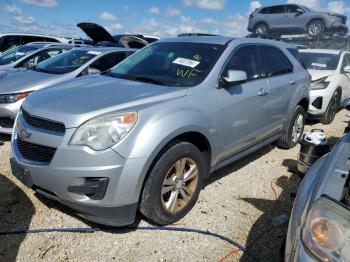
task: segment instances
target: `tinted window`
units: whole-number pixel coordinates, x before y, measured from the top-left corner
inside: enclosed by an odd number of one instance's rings
[[[291,63],[284,53],[279,49],[275,47],[269,46],[259,46],[259,52],[261,57],[263,69],[263,75],[267,76],[268,77],[275,76],[283,74],[291,73],[293,71],[293,67]]]
[[[45,38],[44,37],[28,36],[22,36],[22,44],[25,44],[35,42],[41,42],[45,41]]]
[[[288,48],[288,50],[293,56],[303,67],[303,68],[307,69],[302,57],[301,56],[298,50],[299,49],[293,48]]]
[[[289,13],[297,13],[297,10],[301,8],[296,5],[287,5],[286,8],[286,12]]]
[[[20,59],[32,52],[36,50],[37,50],[37,48],[32,46],[21,46],[7,51],[1,54],[0,57],[0,65],[4,65],[12,63],[19,60]]]
[[[21,45],[20,38],[19,36],[5,36],[0,38],[0,52],[3,52],[7,50],[15,47]]]
[[[119,53],[115,53],[109,54],[97,60],[90,65],[91,68],[95,68],[101,71],[102,72],[104,72],[108,70],[122,61],[126,58],[126,53],[124,52],[117,52]]]
[[[342,64],[342,68],[349,66],[350,66],[350,55],[344,55],[343,61]]]
[[[132,41],[128,43],[128,46],[131,48],[141,49],[142,48],[146,45],[142,43],[137,41]]]
[[[338,54],[321,53],[317,53],[309,52],[311,53],[305,52],[301,52],[301,55],[305,64],[307,68],[307,69],[326,70],[334,70],[337,68],[340,57]]]
[[[60,42],[58,40],[51,38],[45,37],[45,42]]]
[[[147,46],[124,60],[112,69],[109,75],[113,77],[121,78],[141,82],[147,82],[161,85],[187,87],[198,85],[206,78],[226,47],[224,45],[183,42],[155,42],[154,44]]]
[[[248,80],[252,80],[257,79],[261,76],[260,63],[257,48],[254,44],[250,46],[245,46],[240,48],[236,51],[234,53],[227,64],[223,73],[224,76],[226,76],[228,72],[228,70],[237,70],[246,72]]]
[[[261,9],[260,13],[263,14],[268,14],[269,12],[269,8],[267,7],[262,9]]]
[[[269,8],[269,13],[272,14],[284,13],[285,11],[285,6],[283,5],[279,6],[273,6]]]

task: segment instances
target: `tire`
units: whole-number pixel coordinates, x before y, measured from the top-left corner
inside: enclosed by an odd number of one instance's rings
[[[267,25],[268,24],[263,23],[259,23],[255,26],[254,31],[254,33],[260,35],[264,36],[268,36],[269,34],[269,29]]]
[[[325,26],[323,22],[324,21],[318,20],[314,20],[310,22],[309,22],[308,26],[307,24],[306,30],[309,36],[314,37],[320,37],[324,34],[325,30]]]
[[[192,209],[196,202],[203,185],[203,180],[207,171],[206,164],[200,151],[191,143],[178,141],[175,145],[170,146],[161,156],[156,162],[145,183],[140,202],[139,210],[144,216],[152,222],[159,225],[166,225],[174,223],[182,218]],[[195,170],[195,166],[197,169],[197,175],[186,182],[186,174],[190,174],[190,170]],[[184,191],[184,184],[187,189]],[[170,201],[175,199],[177,201]]]
[[[340,103],[341,97],[340,91],[339,89],[335,91],[325,113],[321,119],[320,120],[321,123],[325,125],[331,124],[333,121],[340,107]]]
[[[302,106],[298,105],[295,110],[288,127],[284,132],[282,136],[277,142],[278,146],[285,149],[290,149],[294,147],[299,143],[301,139],[303,134],[306,116],[306,112]]]

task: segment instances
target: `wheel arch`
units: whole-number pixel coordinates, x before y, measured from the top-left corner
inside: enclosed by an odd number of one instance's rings
[[[304,98],[300,100],[298,104],[299,105],[303,107],[306,113],[308,112],[309,108],[309,100],[306,98]]]

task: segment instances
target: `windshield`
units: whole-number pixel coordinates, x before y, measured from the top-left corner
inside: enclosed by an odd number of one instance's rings
[[[96,51],[82,50],[72,50],[65,53],[56,56],[38,64],[34,70],[47,73],[54,74],[64,74],[72,72],[80,67],[92,59],[101,53]]]
[[[178,42],[157,43],[147,46],[126,59],[110,70],[109,76],[143,82],[148,82],[161,85],[188,87],[200,84],[207,76],[225,49],[225,46],[213,44]]]
[[[321,53],[312,53],[302,52],[300,53],[307,68],[307,69],[326,70],[335,70],[337,67],[339,61],[339,57],[341,57],[337,54]]]
[[[0,55],[0,65],[4,65],[12,63],[17,61],[26,55],[38,49],[38,48],[31,46],[19,46],[21,47],[14,48]]]

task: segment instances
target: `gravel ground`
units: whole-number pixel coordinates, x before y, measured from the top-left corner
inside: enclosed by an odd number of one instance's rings
[[[201,193],[198,203],[190,213],[173,227],[188,227],[218,233],[226,236],[242,244],[261,261],[274,261],[285,234],[287,225],[272,227],[272,219],[277,216],[290,213],[292,206],[292,197],[297,191],[301,179],[293,173],[299,148],[287,151],[279,149],[271,145],[258,152],[213,174],[208,184]],[[57,261],[69,260],[74,261],[110,261],[114,260],[133,261],[216,261],[222,259],[226,261],[252,261],[247,255],[239,252],[225,241],[214,237],[192,233],[178,232],[145,231],[139,229],[122,231],[106,229],[100,232],[90,233],[44,233],[25,235],[14,235],[0,236],[0,261],[34,261],[38,260]],[[10,143],[6,142],[0,149],[0,230],[51,228],[66,227],[82,227],[97,226],[77,217],[69,210],[54,202],[37,197],[31,190],[24,187],[12,176],[9,165],[10,151]],[[349,118],[349,112],[342,110],[332,125],[309,124],[305,129],[323,128],[334,143],[341,136]],[[137,226],[148,227],[148,223],[140,219]]]

